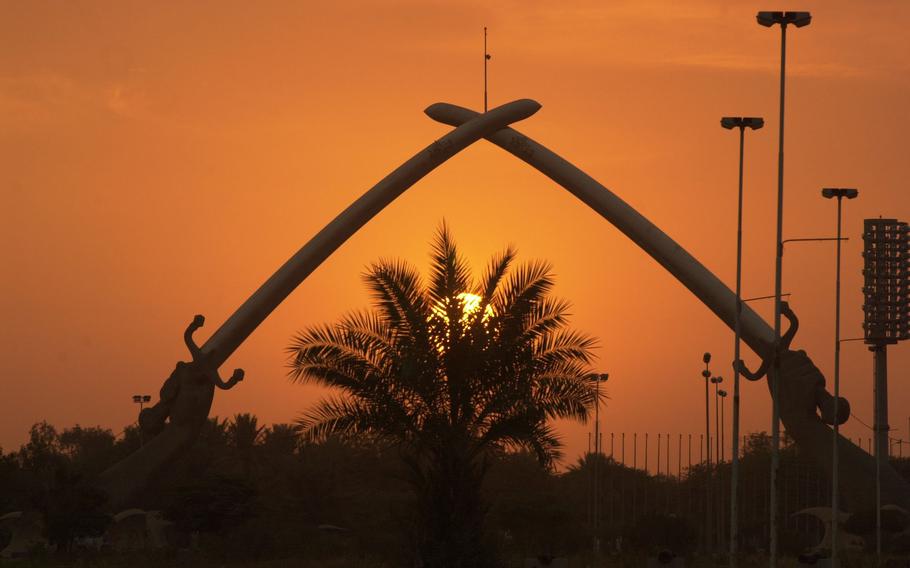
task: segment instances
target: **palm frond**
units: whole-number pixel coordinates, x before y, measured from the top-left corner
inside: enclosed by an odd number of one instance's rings
[[[407,435],[409,424],[400,420],[401,416],[389,416],[379,407],[361,399],[346,397],[332,396],[320,400],[316,405],[305,412],[296,422],[301,430],[301,436],[305,441],[319,442],[336,435],[345,437],[368,434],[380,438],[400,438]]]
[[[293,381],[304,382],[312,380],[328,386],[334,386],[349,390],[359,390],[364,382],[384,374],[389,361],[383,359],[381,353],[363,351],[350,341],[349,335],[342,326],[322,326],[308,329],[296,334],[287,350],[291,359],[289,373]]]
[[[524,321],[532,311],[535,305],[551,291],[554,284],[551,265],[543,261],[536,261],[519,266],[507,279],[504,286],[496,293],[493,299],[493,307],[503,323],[503,332],[508,333],[513,333],[521,329]]]
[[[418,272],[412,267],[403,262],[391,261],[379,261],[369,267],[363,276],[373,297],[374,303],[380,312],[380,317],[385,320],[398,337],[412,339],[422,344],[426,341],[427,329],[427,321],[431,313],[430,306],[424,293],[421,279]]]
[[[463,257],[459,254],[447,224],[443,220],[431,244],[431,252],[430,275],[428,293],[431,300],[438,305],[456,297],[459,293],[466,292],[470,283],[470,270]],[[454,314],[456,319],[460,319],[460,312]],[[453,319],[451,314],[448,319]]]
[[[563,418],[570,418],[585,422],[588,417],[588,410],[594,405],[597,391],[595,381],[590,373],[581,373],[577,374],[547,374],[539,377],[535,388],[534,398],[536,406],[550,419]]]
[[[591,351],[597,344],[594,338],[573,330],[563,330],[556,333],[549,333],[539,338],[532,348],[532,355],[535,368],[541,371],[564,362],[574,360],[589,364],[594,360]]]
[[[478,289],[482,298],[482,307],[491,303],[501,283],[505,277],[517,253],[513,247],[509,246],[506,250],[492,258],[484,274],[481,279]]]

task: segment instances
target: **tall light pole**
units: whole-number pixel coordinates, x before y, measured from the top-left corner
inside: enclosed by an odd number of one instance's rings
[[[725,449],[724,430],[724,401],[727,395],[726,391],[722,389],[717,392],[717,396],[720,397],[720,418],[719,422],[720,428],[720,448],[719,463],[724,464],[724,453]],[[723,469],[719,468],[718,473],[719,484],[721,488],[718,494],[721,505],[719,509],[720,525],[720,532],[722,536],[725,526],[724,519],[725,503],[724,505],[723,476]]]
[[[705,368],[702,372],[702,376],[705,381],[705,416],[706,420],[705,425],[706,468],[705,472],[706,476],[706,503],[705,526],[705,551],[709,553],[712,547],[711,530],[711,460],[710,443],[709,382],[711,375],[709,364],[711,359],[711,355],[708,351],[703,354],[703,361]]]
[[[720,437],[719,392],[719,385],[724,381],[722,376],[711,377],[710,381],[715,387],[715,463],[720,464],[722,460],[720,460],[721,450],[720,452],[721,445]]]
[[[595,381],[595,414],[594,437],[594,445],[595,451],[593,465],[594,478],[593,489],[592,512],[593,551],[595,555],[599,555],[600,551],[599,526],[600,476],[601,445],[599,428],[600,384],[608,380],[609,374],[605,373],[597,374],[596,373],[591,376]]]
[[[839,457],[838,444],[840,419],[839,406],[839,380],[840,358],[840,314],[841,266],[842,202],[843,198],[852,199],[858,197],[858,190],[847,188],[824,188],[821,192],[822,196],[827,199],[837,198],[837,240],[835,298],[835,342],[834,365],[834,414],[835,418],[833,426],[834,434],[832,440],[832,490],[831,505],[834,528],[832,532],[832,566],[838,566],[839,489]]]
[[[721,399],[720,416],[721,455],[720,458],[722,463],[724,462],[725,440],[725,406],[724,402],[728,394],[726,390],[722,389],[718,391],[718,395]]]
[[[132,398],[133,403],[139,404],[141,414],[144,404],[148,403],[152,400],[150,395],[133,395]],[[140,446],[144,445],[144,436],[140,427]]]
[[[780,78],[778,176],[775,282],[774,329],[773,362],[770,379],[772,384],[772,448],[770,482],[770,527],[769,560],[771,568],[776,568],[778,552],[778,510],[777,503],[778,485],[780,425],[779,412],[779,386],[780,364],[778,352],[781,340],[781,326],[782,256],[783,251],[782,238],[783,212],[785,83],[786,47],[786,32],[788,24],[792,24],[799,28],[808,25],[812,20],[809,12],[763,12],[757,13],[757,20],[760,25],[767,27],[779,24],[781,28],[781,55]]]
[[[722,376],[711,377],[710,381],[715,387],[715,450],[716,478],[718,485],[718,498],[717,519],[716,526],[718,533],[718,545],[722,544],[724,540],[723,535],[723,505],[722,496],[723,490],[721,465],[722,461],[720,457],[721,453],[719,405],[719,385],[724,381]]]
[[[142,410],[144,405],[144,404],[148,403],[152,400],[150,395],[133,395],[132,397],[133,403],[139,404],[140,408],[140,414]]]
[[[736,280],[735,284],[736,300],[736,308],[734,322],[734,361],[740,361],[741,339],[741,322],[742,302],[741,289],[742,255],[743,184],[744,158],[744,134],[746,127],[756,131],[764,126],[764,119],[759,117],[722,117],[721,126],[727,129],[739,128],[739,159],[737,223]],[[740,374],[739,365],[734,364],[734,370],[732,432],[733,445],[732,449],[730,539],[729,547],[731,568],[735,568],[737,564],[738,542],[738,491],[739,469],[739,434]]]

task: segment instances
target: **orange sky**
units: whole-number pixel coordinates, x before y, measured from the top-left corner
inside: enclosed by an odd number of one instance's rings
[[[180,334],[196,312],[208,316],[207,335],[304,242],[381,177],[448,129],[421,114],[437,100],[482,107],[482,26],[490,26],[490,104],[526,97],[542,102],[542,111],[517,127],[581,167],[649,218],[732,286],[734,274],[737,136],[717,124],[722,114],[763,115],[768,126],[747,136],[744,291],[748,297],[773,293],[779,32],[755,24],[757,9],[810,9],[813,25],[789,33],[785,237],[831,236],[836,206],[818,195],[822,186],[859,187],[861,196],[846,205],[842,336],[861,336],[861,229],[864,216],[910,218],[908,136],[910,129],[910,4],[896,1],[864,4],[845,2],[590,2],[575,2],[260,2],[5,2],[0,9],[0,242],[2,247],[0,447],[17,449],[31,424],[44,418],[58,426],[100,424],[118,431],[136,417],[131,394],[156,392],[178,359],[187,358]],[[699,433],[703,427],[702,351],[714,352],[717,372],[729,377],[733,336],[701,303],[615,229],[549,180],[488,143],[477,143],[415,186],[342,247],[264,323],[226,365],[247,369],[247,381],[215,399],[214,414],[254,412],[267,422],[292,420],[318,396],[319,390],[289,384],[283,350],[295,331],[368,304],[359,275],[366,264],[382,256],[404,257],[425,268],[429,239],[443,217],[478,270],[488,256],[513,242],[524,259],[549,258],[558,272],[557,294],[573,301],[574,326],[601,339],[599,368],[611,374],[604,431]],[[803,323],[796,341],[827,374],[833,367],[834,246],[811,242],[786,249],[784,287]],[[842,388],[860,419],[871,421],[871,357],[857,341],[843,346]],[[910,405],[908,345],[890,348],[891,424],[906,438]],[[769,429],[769,398],[763,382],[743,385],[743,422],[745,430]],[[570,460],[586,446],[585,426],[563,427]],[[851,436],[872,434],[853,419],[844,430]],[[760,311],[770,319],[770,301]]]

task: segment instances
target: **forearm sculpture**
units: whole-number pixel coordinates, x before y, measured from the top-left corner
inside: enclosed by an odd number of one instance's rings
[[[244,376],[239,369],[226,383],[219,378],[216,371],[253,330],[317,267],[362,226],[415,182],[472,143],[484,137],[541,171],[608,220],[691,290],[702,302],[732,328],[736,304],[735,295],[721,281],[646,218],[577,167],[507,125],[533,115],[541,106],[532,100],[517,100],[483,114],[440,102],[425,110],[433,119],[457,127],[400,166],[340,214],[279,269],[198,349],[192,341],[192,333],[204,322],[198,315],[184,337],[193,357],[192,363],[180,363],[161,389],[161,400],[140,417],[143,430],[154,435],[141,449],[101,475],[100,486],[107,491],[114,509],[127,506],[135,494],[159,471],[193,442],[209,414],[215,387],[230,388]],[[788,432],[821,466],[830,470],[831,429],[826,424],[834,423],[832,396],[824,389],[824,378],[804,352],[786,349],[796,330],[796,318],[788,311],[793,326],[782,351],[773,354],[774,337],[771,328],[746,305],[741,314],[743,340],[766,361],[781,356],[781,416]],[[853,511],[870,507],[874,463],[870,456],[842,437],[840,438],[843,485]],[[910,486],[887,464],[883,473],[882,501],[910,509]],[[840,409],[848,408],[846,401],[842,399]]]
[[[505,128],[488,137],[491,142],[524,161],[563,187],[610,222],[672,274],[732,329],[736,304],[735,294],[715,276],[663,232],[617,196],[579,169],[540,144],[511,128]],[[832,470],[831,445],[833,430],[827,426],[835,421],[833,398],[826,390],[824,377],[803,351],[789,351],[789,343],[796,331],[796,326],[786,333],[780,354],[773,353],[774,331],[749,306],[743,306],[741,316],[742,337],[749,347],[763,359],[762,369],[766,369],[774,356],[781,356],[781,375],[780,404],[781,418],[791,438],[829,474]],[[875,463],[873,457],[839,435],[841,487],[847,498],[845,505],[854,511],[872,509],[874,501]],[[910,510],[910,484],[887,463],[882,464],[882,502]],[[475,111],[439,102],[425,111],[431,118],[449,125],[460,124],[476,115]],[[841,397],[839,422],[843,423],[849,415],[849,403]],[[795,324],[795,316],[787,309],[791,322]]]
[[[198,349],[192,339],[192,334],[204,321],[200,315],[196,317],[184,337],[193,358],[191,363],[179,363],[162,388],[159,402],[140,416],[141,429],[153,436],[139,450],[101,474],[97,484],[108,494],[110,508],[115,511],[129,506],[135,497],[158,473],[192,444],[206,420],[212,404],[215,386],[228,389],[243,378],[239,369],[229,381],[222,382],[216,371],[255,329],[305,278],[352,235],[402,193],[428,173],[474,142],[516,121],[527,118],[539,110],[540,104],[530,100],[519,100],[498,107],[459,126],[415,155],[379,182],[340,214],[283,265]]]

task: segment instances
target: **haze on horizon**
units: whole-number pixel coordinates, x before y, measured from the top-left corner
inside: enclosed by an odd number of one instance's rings
[[[5,3],[0,9],[0,156],[3,344],[0,446],[10,452],[25,440],[29,426],[42,419],[59,426],[100,424],[118,432],[137,416],[131,394],[156,394],[177,360],[188,360],[180,334],[196,312],[206,315],[205,338],[285,260],[347,205],[412,154],[448,130],[421,113],[437,100],[482,108],[482,28],[490,27],[490,106],[527,96],[543,104],[539,114],[515,126],[579,166],[644,214],[732,287],[734,275],[737,139],[718,125],[721,115],[763,116],[767,125],[746,140],[744,294],[755,297],[773,293],[773,242],[776,175],[779,34],[754,23],[758,9],[811,9],[813,24],[788,35],[785,237],[832,236],[835,206],[818,195],[822,186],[859,187],[860,198],[845,204],[842,337],[861,337],[861,219],[876,216],[910,218],[906,132],[910,129],[910,5],[892,0],[859,7],[850,2],[629,2],[497,3],[396,1],[309,5],[294,3],[101,4]],[[213,415],[253,412],[265,423],[292,421],[319,396],[319,388],[295,386],[287,378],[285,348],[294,332],[369,304],[359,274],[379,257],[403,258],[425,269],[432,231],[444,217],[475,267],[510,243],[518,247],[521,260],[548,259],[557,271],[556,295],[573,301],[572,327],[599,337],[599,370],[610,373],[603,432],[699,433],[703,430],[702,352],[713,352],[715,373],[731,378],[732,333],[682,286],[620,233],[554,183],[486,142],[468,148],[401,197],[322,265],[250,338],[224,367],[246,369],[245,382],[216,396]],[[807,351],[830,380],[833,355],[834,246],[813,243],[788,246],[784,259],[784,288],[802,324],[794,345]],[[842,350],[842,390],[857,416],[871,424],[871,357],[860,341]],[[908,438],[910,352],[900,344],[889,350],[890,414],[894,437]],[[769,430],[769,398],[765,381],[743,384],[743,431]],[[586,448],[588,426],[562,426],[568,463]],[[853,419],[842,430],[849,437],[872,433]],[[754,305],[770,321],[771,302]]]

